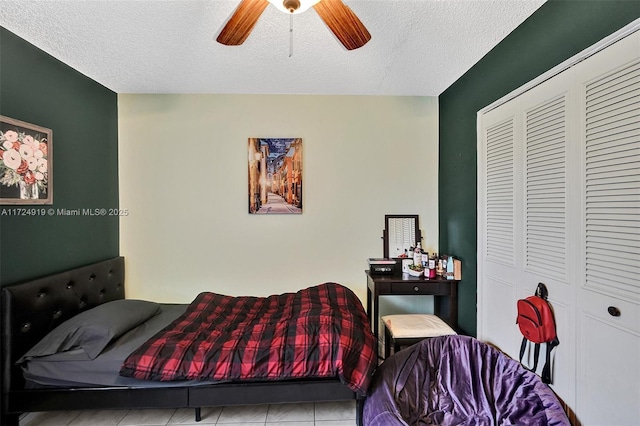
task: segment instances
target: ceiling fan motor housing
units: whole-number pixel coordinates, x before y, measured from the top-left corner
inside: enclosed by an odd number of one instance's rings
[[[294,13],[296,10],[300,8],[300,0],[283,0],[283,5],[290,13]]]

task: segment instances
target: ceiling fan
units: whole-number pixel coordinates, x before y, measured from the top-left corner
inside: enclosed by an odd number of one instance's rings
[[[259,18],[270,2],[282,11],[291,14],[295,14],[303,12],[312,6],[324,22],[348,51],[361,47],[370,40],[371,35],[353,11],[340,0],[241,0],[239,5],[218,36],[217,41],[222,44],[231,46],[240,45],[246,40]]]

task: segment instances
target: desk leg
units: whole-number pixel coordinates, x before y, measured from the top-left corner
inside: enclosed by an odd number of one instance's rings
[[[450,290],[448,295],[434,296],[434,313],[441,318],[455,330],[458,331],[458,307],[457,286],[457,282],[452,282],[450,285]]]
[[[434,295],[433,297],[434,309],[434,314],[442,319],[444,314],[443,311],[443,299],[449,296],[442,296]],[[447,318],[447,323],[448,321],[448,316]]]
[[[372,297],[371,290],[367,284],[367,316],[369,319],[369,323],[372,327],[373,325],[373,313],[371,307],[371,299]],[[373,331],[373,326],[372,329]]]
[[[373,326],[374,334],[378,342],[379,338],[379,317],[378,319],[379,313],[379,295],[377,289],[376,289],[374,294],[373,297],[373,312],[372,310]]]
[[[457,291],[458,283],[454,282],[451,287],[450,304],[450,310],[449,312],[451,323],[452,328],[458,332],[458,300]]]
[[[367,285],[367,296],[366,305],[367,315],[371,325],[373,324],[372,319],[372,295],[371,291]]]

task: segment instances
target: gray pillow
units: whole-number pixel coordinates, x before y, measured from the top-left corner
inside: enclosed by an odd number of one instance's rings
[[[81,313],[73,317],[61,324],[49,333],[22,357],[16,363],[21,363],[35,357],[40,357],[80,348],[92,359],[96,358],[109,343],[112,339],[121,335],[159,313],[161,309],[159,304],[148,301],[128,299],[121,299],[102,304]]]

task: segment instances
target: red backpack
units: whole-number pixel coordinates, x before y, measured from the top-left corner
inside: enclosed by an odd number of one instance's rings
[[[534,343],[534,365],[530,370],[535,372],[537,367],[541,343],[546,343],[546,359],[542,374],[542,379],[544,383],[551,383],[550,357],[552,349],[560,344],[556,334],[556,327],[553,312],[551,307],[547,300],[548,293],[546,287],[543,283],[539,283],[535,295],[517,301],[517,317],[516,321],[523,336],[520,351],[520,363],[522,361],[528,342]]]

